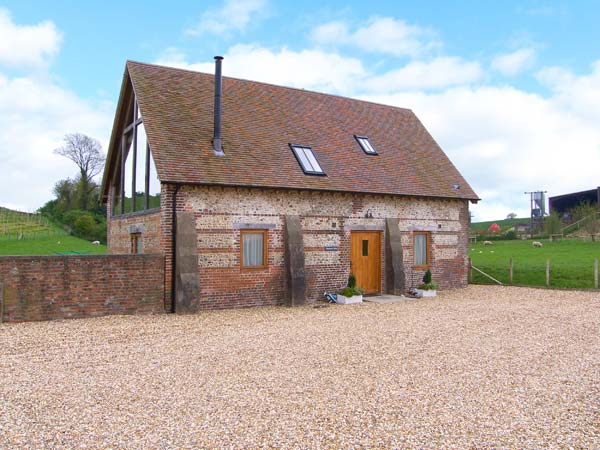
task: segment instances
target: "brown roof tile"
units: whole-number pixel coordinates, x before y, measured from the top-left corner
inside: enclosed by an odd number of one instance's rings
[[[222,134],[225,156],[218,157],[212,152],[214,75],[128,61],[126,68],[136,92],[160,180],[166,182],[251,186],[459,198],[477,200],[477,196],[411,110],[382,105],[353,99],[250,81],[223,77],[222,118]],[[305,176],[289,147],[289,143],[311,146],[327,176]],[[366,155],[354,138],[354,134],[368,136],[379,156]],[[116,151],[115,129],[108,160]],[[460,185],[460,190],[454,190],[453,185]]]

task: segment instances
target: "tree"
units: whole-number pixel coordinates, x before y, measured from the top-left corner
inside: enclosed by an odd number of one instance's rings
[[[544,218],[544,226],[545,230],[548,235],[559,234],[561,229],[562,223],[561,219],[558,213],[554,211]]]
[[[506,217],[508,219],[515,219],[517,216],[517,214],[513,212],[509,213]]]
[[[86,210],[92,207],[91,200],[92,194],[97,187],[93,180],[102,170],[105,158],[102,152],[102,148],[100,142],[90,137],[80,133],[66,134],[64,138],[65,145],[54,150],[54,153],[69,159],[77,165],[79,173],[77,190],[79,209]]]
[[[570,211],[575,221],[581,221],[582,227],[590,236],[592,241],[595,241],[596,236],[600,231],[600,220],[598,217],[598,209],[596,204],[592,204],[588,201],[583,201]]]

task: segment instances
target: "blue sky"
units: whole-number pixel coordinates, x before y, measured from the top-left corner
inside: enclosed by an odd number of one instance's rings
[[[493,1],[435,2],[278,2],[266,0],[233,0],[202,2],[169,2],[168,7],[154,2],[34,2],[21,0],[0,3],[0,65],[0,163],[9,175],[0,182],[0,205],[33,211],[50,198],[54,181],[74,174],[74,166],[51,153],[65,133],[79,131],[92,135],[107,145],[126,58],[212,72],[212,55],[224,54],[224,74],[377,101],[413,109],[484,201],[472,208],[477,220],[500,218],[512,211],[526,215],[527,201],[523,191],[544,189],[551,195],[592,188],[600,184],[597,174],[600,163],[600,107],[600,32],[600,10],[596,2]],[[33,188],[16,191],[10,187],[26,182]]]

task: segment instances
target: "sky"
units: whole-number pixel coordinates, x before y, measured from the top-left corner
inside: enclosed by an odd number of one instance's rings
[[[126,59],[179,67],[213,73],[213,55],[224,55],[223,75],[319,91],[409,108],[414,111],[482,200],[471,207],[474,221],[500,219],[512,212],[528,217],[529,199],[525,191],[542,190],[549,196],[590,189],[600,185],[600,7],[597,1],[440,1],[418,2],[378,1],[328,1],[278,2],[271,0],[172,1],[168,3],[140,1],[35,2],[22,0],[0,2],[0,206],[33,212],[53,197],[52,188],[57,180],[76,175],[76,168],[70,161],[53,153],[66,133],[81,132],[98,139],[106,150],[111,131]]]

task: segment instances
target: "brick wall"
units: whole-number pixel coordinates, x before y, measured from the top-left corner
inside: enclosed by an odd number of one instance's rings
[[[413,231],[429,231],[431,235],[431,268],[434,279],[445,289],[464,287],[467,283],[468,261],[468,202],[463,200],[450,200],[373,195],[258,189],[182,186],[177,195],[177,211],[193,211],[196,221],[198,260],[198,273],[201,293],[200,304],[206,308],[223,308],[283,304],[287,291],[284,251],[284,215],[300,215],[304,239],[307,289],[308,299],[314,301],[320,298],[325,290],[334,291],[345,285],[350,269],[350,237],[352,230],[381,230],[382,261],[381,292],[385,292],[385,253],[385,218],[398,218],[402,241],[407,289],[420,284],[425,271],[413,269]],[[143,220],[153,221],[148,230],[160,229],[156,250],[165,256],[165,309],[169,311],[171,298],[171,238],[173,186],[162,185],[161,211],[152,215],[113,218],[110,222],[109,252],[123,248],[116,243],[130,241],[129,228]],[[268,228],[268,268],[248,270],[240,268],[240,228],[248,224]]]
[[[150,210],[113,217],[108,221],[107,232],[107,240],[108,252],[111,254],[132,254],[131,237],[132,233],[141,233],[142,239],[142,251],[146,254],[156,254],[163,253],[161,241],[161,215],[160,210]]]
[[[88,256],[26,256],[0,257],[0,285],[2,283],[3,321],[27,321],[90,317],[114,314],[140,314],[164,312],[164,257],[160,255],[90,255]]]
[[[467,282],[468,205],[466,201],[405,198],[391,196],[235,188],[201,187],[185,186],[178,195],[177,209],[195,213],[198,237],[199,273],[202,305],[207,308],[222,308],[244,306],[282,304],[287,292],[284,255],[284,215],[300,215],[304,238],[307,290],[309,300],[314,301],[322,297],[323,291],[334,291],[345,285],[350,269],[350,237],[352,230],[381,230],[382,265],[381,292],[385,291],[384,264],[385,217],[399,218],[408,288],[421,283],[424,271],[413,270],[413,246],[412,239],[414,231],[429,231],[432,237],[431,267],[435,281],[444,289],[463,287]],[[268,268],[248,270],[240,268],[240,228],[246,226],[268,228]]]

